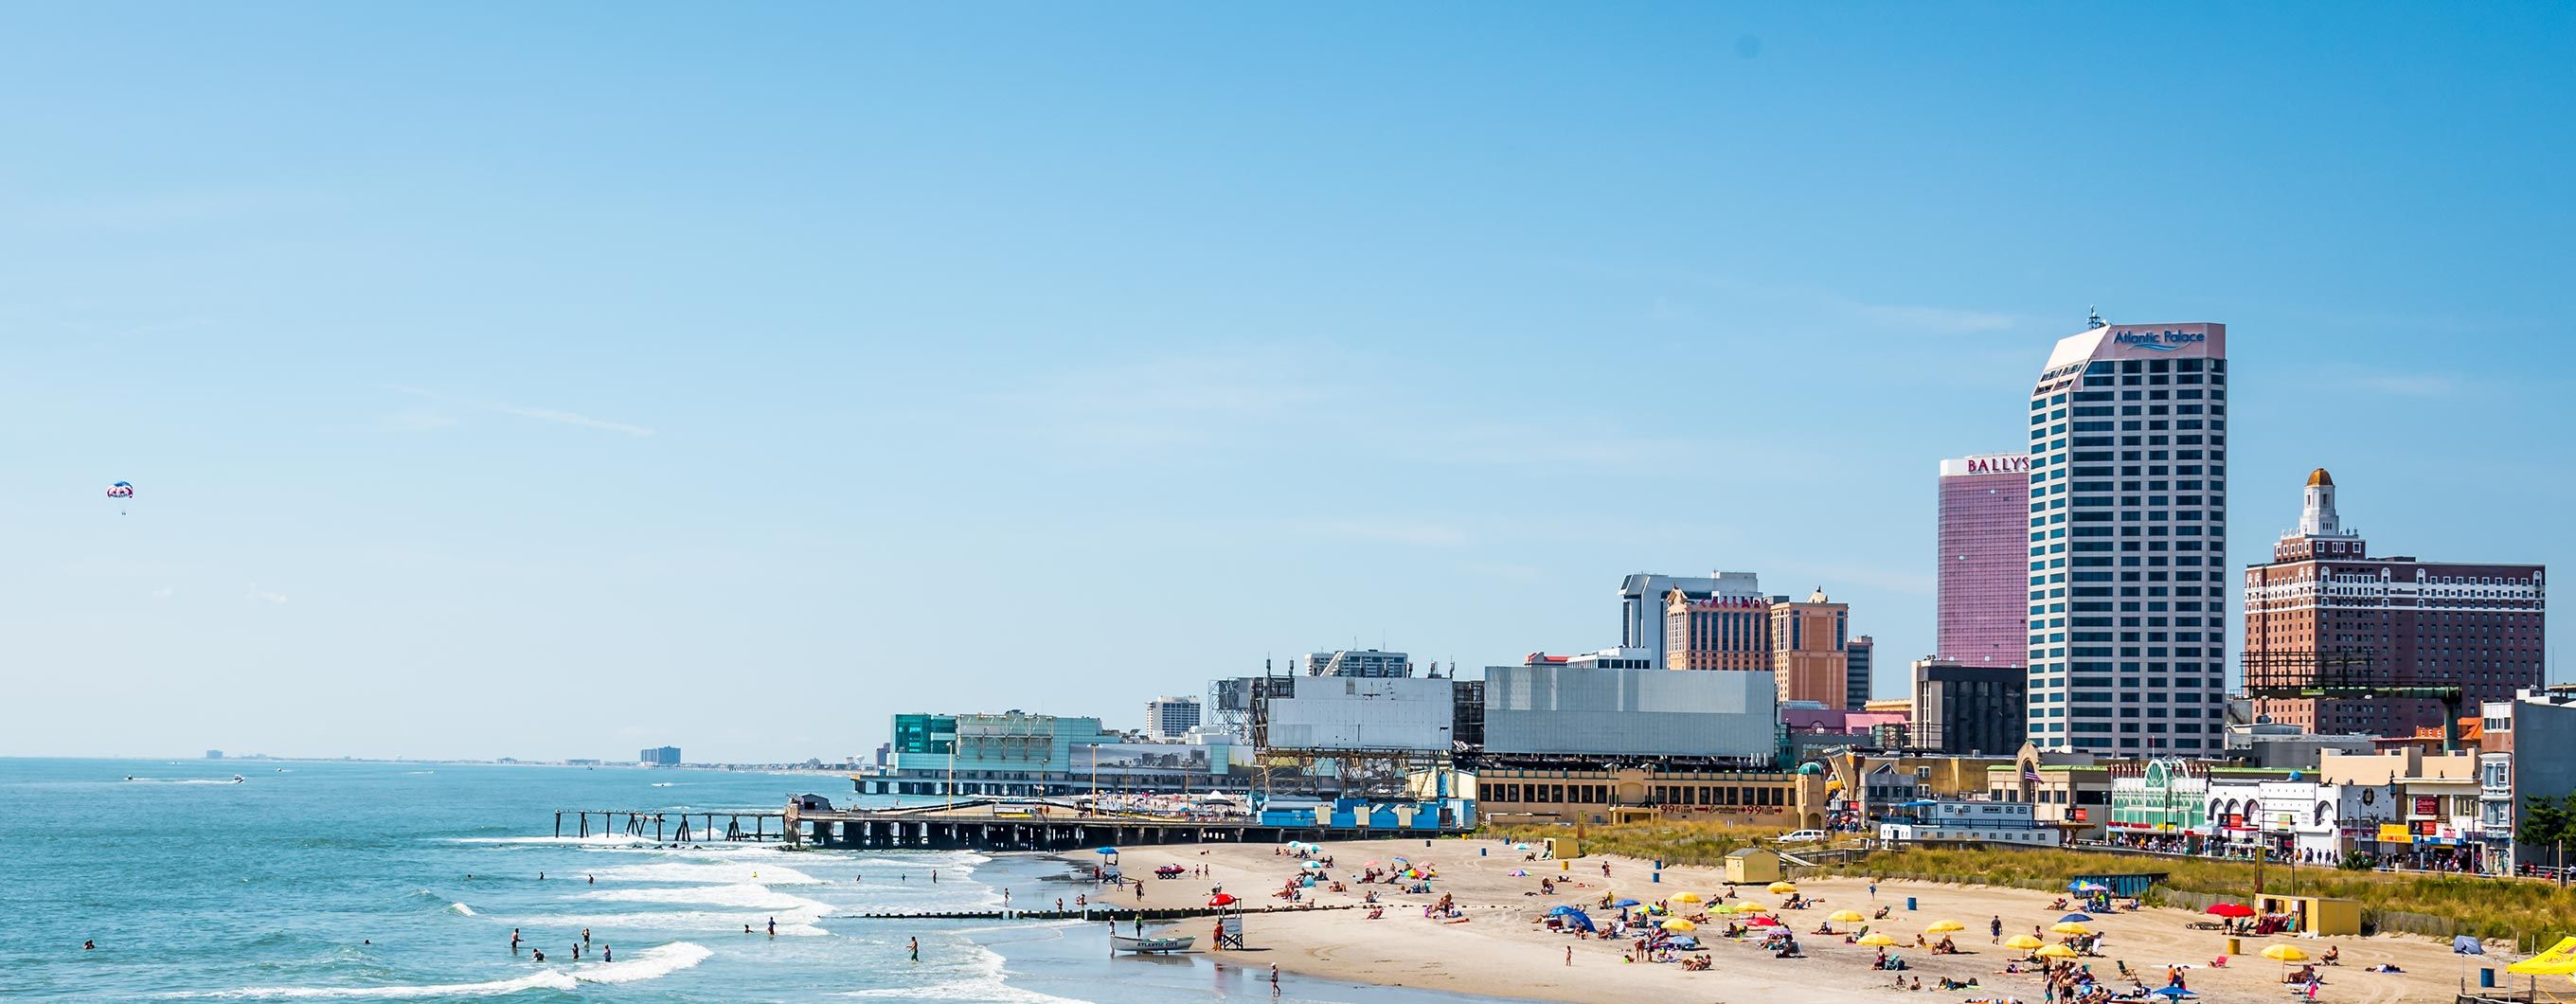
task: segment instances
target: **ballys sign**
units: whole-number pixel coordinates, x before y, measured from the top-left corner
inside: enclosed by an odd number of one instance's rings
[[[2157,331],[2121,329],[2114,332],[2113,340],[2116,344],[2160,352],[2171,352],[2186,346],[2205,343],[2207,335],[2202,332],[2180,331]]]
[[[1964,459],[1967,474],[2028,473],[2031,459],[2025,454],[1974,456]]]

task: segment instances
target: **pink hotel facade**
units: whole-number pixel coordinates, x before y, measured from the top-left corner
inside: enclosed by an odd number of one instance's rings
[[[2028,645],[2027,586],[2030,457],[2025,454],[1984,454],[1940,461],[1938,535],[1940,564],[1936,582],[1936,659],[1968,666],[2016,666],[2026,664]]]

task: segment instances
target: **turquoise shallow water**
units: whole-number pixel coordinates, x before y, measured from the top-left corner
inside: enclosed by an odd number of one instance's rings
[[[866,921],[851,913],[996,904],[1006,886],[1024,903],[1087,889],[1053,884],[1063,865],[1043,859],[944,852],[785,851],[772,846],[718,844],[668,851],[613,838],[553,839],[554,808],[765,810],[804,790],[847,802],[845,779],[702,771],[344,763],[0,759],[0,896],[12,919],[0,928],[0,997],[103,1000],[208,999],[751,1001],[831,998],[1017,1002],[1270,1000],[1269,988],[1253,970],[1204,956],[1158,962],[1108,958],[1104,924]],[[1311,980],[1289,980],[1285,999],[1402,1004],[1459,998]],[[570,960],[583,926],[616,961]],[[550,957],[543,965],[507,946],[514,927]],[[908,937],[921,938],[922,961],[904,958]]]

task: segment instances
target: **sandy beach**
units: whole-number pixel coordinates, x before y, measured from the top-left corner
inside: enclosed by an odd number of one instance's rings
[[[1714,965],[1694,973],[1677,964],[1628,963],[1629,941],[1584,939],[1545,930],[1539,923],[1551,906],[1574,904],[1604,922],[1618,911],[1592,908],[1605,894],[1652,903],[1690,890],[1714,900],[1726,888],[1719,869],[1675,867],[1653,882],[1650,862],[1592,855],[1568,862],[1530,861],[1502,841],[1414,840],[1326,843],[1341,880],[1357,874],[1365,863],[1402,857],[1437,867],[1431,894],[1401,894],[1384,885],[1306,891],[1306,902],[1319,905],[1357,904],[1370,888],[1389,906],[1380,920],[1355,910],[1256,913],[1247,919],[1244,963],[1345,980],[1544,1000],[1687,1002],[1929,1000],[2011,997],[2038,1004],[2043,989],[2037,976],[2001,972],[2027,953],[1989,943],[1989,921],[2000,916],[2006,938],[2053,925],[2066,910],[2048,909],[2053,895],[2023,890],[1886,881],[1873,894],[1861,878],[1801,879],[1798,891],[1820,905],[1779,914],[1796,931],[1807,958],[1789,959],[1722,937],[1723,920],[1699,932]],[[2185,965],[2188,986],[2206,1001],[2292,1001],[2282,965],[2255,955],[2271,944],[2292,943],[2314,957],[2340,945],[2341,966],[2324,967],[2320,1002],[2449,1002],[2465,970],[2446,942],[2409,935],[2333,938],[2244,938],[2244,956],[2210,967],[2225,947],[2224,934],[2185,927],[2210,918],[2188,910],[2148,908],[2100,915],[2089,927],[2104,935],[2101,957],[2080,959],[2106,980],[2116,981],[2120,961],[2141,972],[2149,987],[2162,987],[2167,965]],[[1138,848],[1123,857],[1126,874],[1145,877],[1147,906],[1201,906],[1215,886],[1261,907],[1290,905],[1274,895],[1298,869],[1298,861],[1260,846]],[[1895,973],[1871,968],[1877,949],[1812,932],[1836,909],[1871,914],[1882,905],[1892,913],[1871,929],[1901,938],[1906,979],[1921,978],[1924,993],[1893,989]],[[1915,934],[1944,919],[1967,927],[1952,936],[1963,954],[1938,956],[1912,946]],[[1426,919],[1424,909],[1446,893],[1466,915],[1463,922]],[[1154,866],[1208,867],[1207,876],[1154,880]],[[1936,991],[1943,978],[1978,981],[1983,990]],[[1773,907],[1784,899],[1748,885],[1752,900]],[[1108,899],[1115,906],[1138,905],[1132,888]],[[1542,877],[1560,880],[1556,896],[1538,894]],[[2393,962],[2406,972],[2385,975],[2364,968]],[[1196,921],[1176,930],[1213,942]],[[2468,961],[2501,969],[2505,956]]]

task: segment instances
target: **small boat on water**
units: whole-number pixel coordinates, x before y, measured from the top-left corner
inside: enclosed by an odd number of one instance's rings
[[[1111,935],[1113,950],[1134,953],[1158,953],[1186,951],[1195,943],[1195,936],[1151,937],[1139,937],[1119,935]]]

